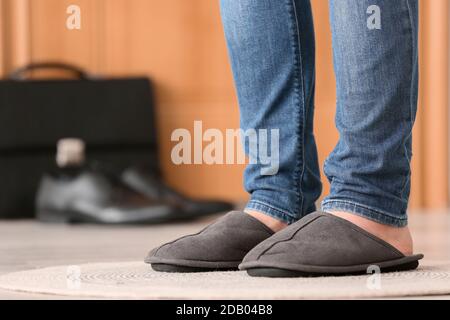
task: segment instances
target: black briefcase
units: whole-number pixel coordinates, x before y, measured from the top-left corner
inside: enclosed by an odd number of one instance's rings
[[[88,159],[105,162],[119,170],[135,163],[144,163],[158,172],[157,147],[154,120],[154,107],[150,82],[147,78],[132,78],[110,79],[94,78],[78,68],[64,64],[52,63],[31,65],[16,71],[8,79],[0,81],[0,218],[25,218],[34,216],[34,197],[40,179],[43,173],[55,167],[56,142],[62,138],[81,138],[86,142]],[[33,70],[50,68],[66,70],[76,75],[76,79],[25,80],[24,76]]]

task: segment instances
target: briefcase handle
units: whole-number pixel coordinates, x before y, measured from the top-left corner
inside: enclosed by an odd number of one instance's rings
[[[93,78],[86,72],[82,69],[73,65],[68,64],[64,63],[54,62],[44,62],[40,63],[33,63],[17,69],[8,75],[9,80],[21,81],[26,80],[26,75],[30,72],[36,70],[52,69],[63,70],[74,74],[77,79],[83,80],[87,80]]]

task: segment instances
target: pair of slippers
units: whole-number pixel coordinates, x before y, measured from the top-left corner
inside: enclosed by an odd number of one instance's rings
[[[416,269],[424,255],[406,256],[389,244],[348,221],[324,212],[316,212],[309,215],[276,234],[262,223],[244,212],[235,211],[226,215],[196,234],[183,237],[151,251],[145,261],[150,264],[155,271],[168,272],[201,272],[245,269],[250,276],[261,277],[291,277],[365,274],[371,266],[376,266],[383,272],[400,271]]]

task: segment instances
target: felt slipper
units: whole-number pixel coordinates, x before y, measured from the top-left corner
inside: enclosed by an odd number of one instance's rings
[[[234,210],[196,234],[186,236],[164,245],[151,251],[145,260],[145,262],[150,264],[155,271],[168,272],[200,272],[226,270],[237,270],[239,265],[246,254],[258,244],[273,235],[273,231],[261,222],[246,213]]]
[[[370,266],[376,266],[383,272],[408,270],[417,268],[423,255],[406,256],[391,245],[348,221],[330,214],[322,212],[316,212],[309,215],[263,242],[250,251],[239,268],[246,271],[250,276],[283,277],[321,276],[363,274],[368,272]]]

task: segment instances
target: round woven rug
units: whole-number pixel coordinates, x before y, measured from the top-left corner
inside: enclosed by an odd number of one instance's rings
[[[139,299],[328,299],[402,297],[415,296],[446,295],[450,294],[450,263],[423,263],[417,271],[346,277],[310,278],[277,279],[263,278],[251,278],[244,272],[234,272],[179,274],[158,273],[151,270],[150,266],[140,262],[122,262],[120,263],[103,263],[74,266],[62,266],[8,274],[0,277],[0,288],[9,290],[34,293],[80,297]]]

